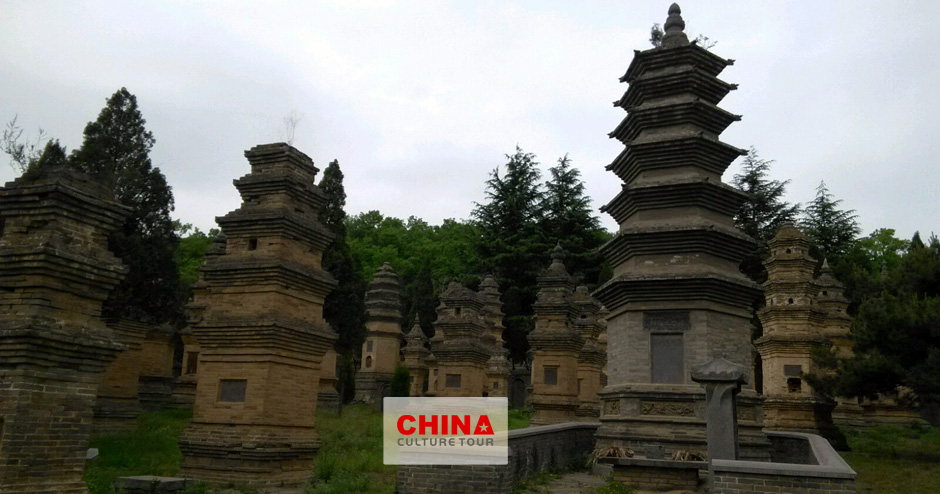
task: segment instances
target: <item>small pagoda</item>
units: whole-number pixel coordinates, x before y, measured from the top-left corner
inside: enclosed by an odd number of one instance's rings
[[[225,237],[225,252],[209,257],[201,269],[201,286],[192,303],[199,315],[190,328],[199,345],[197,383],[192,421],[179,440],[183,458],[180,475],[215,484],[241,482],[262,489],[277,489],[281,492],[300,492],[309,479],[319,445],[315,421],[322,360],[338,336],[323,319],[323,301],[337,283],[321,266],[321,257],[334,236],[317,219],[327,197],[313,184],[318,170],[308,156],[284,143],[257,146],[245,152],[252,172],[234,181],[243,201],[240,208],[216,219]]]
[[[406,345],[401,349],[404,366],[408,369],[411,383],[409,396],[415,397],[419,397],[425,394],[428,381],[428,369],[427,360],[430,355],[430,351],[427,347],[428,343],[428,338],[424,333],[420,325],[419,319],[416,315],[415,321],[411,329],[405,336]]]
[[[507,397],[509,377],[512,367],[508,357],[510,351],[504,346],[503,334],[505,327],[502,322],[504,316],[498,284],[492,275],[487,275],[481,283],[478,293],[485,301],[483,315],[489,327],[489,341],[491,349],[491,355],[487,365],[487,396],[494,397]]]
[[[551,255],[552,263],[537,279],[539,289],[534,307],[535,329],[527,336],[532,352],[532,390],[530,401],[534,414],[530,422],[534,425],[540,425],[576,421],[580,403],[578,385],[581,351],[586,341],[572,323],[579,312],[573,300],[575,282],[568,273],[564,264],[566,254],[560,245],[556,245]]]
[[[434,358],[433,364],[428,363],[432,373],[431,381],[436,387],[432,393],[439,397],[483,397],[487,389],[487,366],[491,357],[492,343],[487,322],[483,315],[485,299],[475,292],[456,282],[450,282],[440,296],[440,303],[437,309],[437,319],[434,323],[435,334],[431,341],[431,348]]]
[[[584,340],[584,344],[579,352],[577,385],[579,404],[576,414],[579,420],[592,421],[598,421],[600,414],[600,401],[598,393],[604,385],[603,370],[607,362],[606,350],[600,338],[606,331],[606,311],[603,306],[590,295],[587,286],[577,286],[572,298],[572,302],[576,309],[575,318],[572,322],[574,328]]]
[[[608,384],[601,392],[602,407],[601,426],[597,432],[598,446],[618,445],[638,449],[648,444],[661,445],[666,456],[677,450],[706,451],[704,390],[690,379],[690,370],[720,355],[732,362],[752,369],[754,350],[751,340],[751,307],[762,291],[739,270],[740,261],[755,248],[754,240],[734,228],[733,217],[747,196],[720,181],[725,169],[746,151],[720,141],[719,135],[739,117],[716,106],[735,86],[717,78],[722,70],[733,63],[688,40],[678,4],[670,7],[661,46],[637,52],[621,81],[630,85],[615,105],[628,114],[609,135],[623,143],[625,149],[606,167],[623,181],[622,191],[601,209],[617,221],[620,229],[601,251],[613,268],[613,277],[593,294],[610,312],[608,319]],[[742,458],[767,458],[767,439],[761,432],[760,398],[749,383],[738,399]]]
[[[390,264],[385,263],[376,270],[365,297],[366,315],[366,338],[362,347],[360,367],[356,375],[356,401],[372,404],[381,408],[383,398],[389,395],[391,379],[400,360],[400,352],[402,339],[401,292],[401,284],[398,276]]]

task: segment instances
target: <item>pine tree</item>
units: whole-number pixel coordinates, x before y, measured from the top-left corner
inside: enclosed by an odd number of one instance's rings
[[[857,221],[855,210],[842,210],[838,208],[843,200],[835,200],[833,196],[828,190],[824,182],[820,182],[815,199],[804,210],[801,224],[804,228],[808,237],[812,239],[822,256],[829,258],[831,262],[840,258],[847,253],[861,231]]]
[[[353,380],[347,375],[354,366],[348,364],[355,358],[364,340],[364,315],[365,311],[364,296],[366,285],[364,281],[361,268],[353,257],[346,238],[345,213],[344,209],[346,196],[343,184],[343,175],[338,162],[334,160],[326,167],[318,186],[326,197],[326,202],[320,213],[320,222],[336,235],[329,248],[324,252],[322,265],[339,283],[327,297],[324,303],[324,318],[339,335],[335,347],[341,361],[339,381],[341,388],[345,388]],[[345,397],[351,394],[346,389],[340,389],[340,394]]]
[[[748,199],[744,203],[734,217],[735,226],[758,242],[757,249],[742,261],[741,270],[755,281],[762,282],[766,276],[761,260],[766,250],[766,244],[774,236],[781,225],[785,222],[794,220],[799,211],[799,204],[791,205],[782,199],[789,181],[770,180],[768,176],[770,168],[774,161],[761,159],[756,149],[752,147],[742,163],[742,171],[733,177],[732,185],[748,195]]]
[[[519,337],[531,328],[532,305],[535,301],[537,292],[536,279],[539,272],[547,266],[552,244],[543,236],[540,226],[542,221],[540,175],[534,154],[525,152],[517,146],[515,154],[506,156],[505,173],[501,176],[499,168],[493,170],[487,184],[485,205],[477,203],[472,215],[479,227],[480,233],[478,248],[484,271],[494,273],[502,290],[507,334],[512,358],[517,361],[524,361],[527,348],[524,338]]]
[[[582,282],[591,286],[596,286],[602,267],[603,261],[597,250],[610,236],[601,228],[599,219],[591,213],[590,199],[585,194],[585,188],[578,169],[571,166],[570,158],[566,155],[559,159],[557,165],[549,169],[551,177],[544,185],[545,195],[540,207],[543,212],[541,228],[545,237],[550,241],[561,241],[568,254],[566,263],[570,273],[581,278]]]
[[[128,273],[103,306],[103,315],[107,318],[127,317],[154,323],[182,322],[183,306],[185,300],[175,260],[175,251],[179,241],[170,213],[175,208],[172,191],[160,169],[153,167],[149,155],[155,140],[139,110],[136,97],[125,88],[121,88],[110,97],[96,120],[85,127],[83,145],[72,154],[71,160],[74,164],[103,182],[113,190],[116,198],[132,210],[122,228],[109,236],[109,248],[130,268]]]

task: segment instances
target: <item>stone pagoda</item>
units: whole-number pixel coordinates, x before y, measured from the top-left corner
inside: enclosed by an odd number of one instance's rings
[[[138,395],[140,370],[142,358],[142,345],[149,329],[148,325],[137,321],[122,319],[107,324],[118,341],[125,346],[125,350],[109,363],[102,377],[98,390],[94,413],[94,427],[97,432],[118,432],[134,428],[141,411],[141,406]]]
[[[509,350],[504,346],[503,334],[505,327],[502,322],[504,317],[498,284],[492,275],[487,275],[481,283],[478,293],[485,301],[483,315],[487,322],[490,334],[491,355],[487,365],[487,396],[494,397],[507,397],[509,378],[512,368],[509,358]]]
[[[487,302],[475,292],[456,282],[451,282],[440,296],[440,304],[437,308],[438,319],[434,322],[435,334],[431,341],[431,350],[436,360],[431,371],[436,371],[436,377],[431,376],[436,385],[434,394],[439,397],[482,397],[487,390],[487,367],[491,354],[492,343],[489,339],[489,327],[482,313]]]
[[[417,316],[413,325],[409,333],[405,335],[406,344],[402,351],[404,362],[404,366],[409,370],[410,384],[410,389],[409,396],[416,397],[424,396],[426,383],[428,382],[428,371],[427,360],[431,351],[427,348],[428,340],[421,327]]]
[[[216,219],[225,237],[225,252],[207,259],[200,272],[203,289],[196,292],[193,304],[201,314],[191,329],[199,345],[197,383],[193,419],[179,440],[183,458],[180,476],[216,483],[243,482],[262,489],[275,488],[285,492],[300,492],[312,473],[312,463],[319,446],[315,421],[322,360],[337,338],[335,333],[322,318],[323,301],[337,283],[321,266],[321,256],[334,236],[317,220],[326,198],[313,182],[318,171],[309,157],[285,143],[259,145],[245,152],[252,171],[233,182],[244,200],[240,208]]]
[[[783,225],[775,236],[768,243],[769,257],[763,262],[768,274],[765,284],[765,306],[757,312],[763,327],[763,334],[756,342],[763,366],[764,422],[768,429],[820,434],[817,416],[831,413],[831,406],[818,398],[803,376],[816,370],[812,355],[814,350],[826,344],[821,328],[827,314],[815,303],[819,288],[814,281],[815,260],[810,254],[811,242],[791,222]]]
[[[108,249],[108,235],[119,228],[130,210],[116,202],[109,190],[75,168],[64,166],[39,165],[0,190],[0,344],[0,491],[5,494],[50,493],[79,494],[87,493],[83,473],[97,391],[107,364],[124,348],[100,317],[102,304],[127,271],[125,266]]]
[[[337,390],[338,378],[337,363],[338,355],[334,348],[330,348],[324,356],[321,365],[321,372],[319,384],[318,399],[318,409],[328,411],[338,412],[340,408],[340,403],[341,399]]]
[[[391,379],[399,362],[402,337],[401,296],[401,286],[399,278],[394,270],[388,263],[384,263],[374,274],[365,297],[366,317],[366,338],[362,348],[360,367],[356,375],[356,400],[381,407],[383,398],[389,395]]]
[[[837,358],[844,359],[850,358],[853,354],[853,341],[850,335],[852,318],[847,311],[850,302],[844,295],[844,286],[834,276],[825,258],[819,274],[815,281],[818,288],[816,298],[816,304],[825,314],[822,331],[823,336],[832,343],[832,350]],[[864,427],[863,411],[856,398],[836,397],[837,406],[832,413],[833,422],[841,427]]]
[[[598,446],[621,445],[640,450],[646,444],[662,446],[667,455],[679,449],[705,451],[706,435],[703,390],[689,378],[691,369],[721,355],[733,363],[751,368],[755,350],[751,342],[751,305],[760,295],[760,287],[739,271],[740,261],[755,248],[754,240],[734,228],[733,217],[747,196],[720,181],[724,170],[745,151],[719,141],[719,135],[739,118],[716,105],[736,86],[718,79],[719,72],[733,63],[688,40],[678,5],[670,6],[661,46],[636,53],[622,80],[630,86],[615,104],[628,114],[609,135],[624,143],[625,149],[606,167],[624,181],[621,192],[602,209],[619,223],[619,231],[601,250],[614,269],[613,277],[593,294],[610,312],[608,319],[608,384],[601,393],[603,422],[597,433]],[[751,380],[739,397],[742,458],[766,458],[767,439],[761,432],[760,400]]]
[[[565,253],[560,245],[556,245],[551,255],[552,263],[537,279],[539,290],[534,306],[535,328],[527,337],[533,354],[532,365],[532,390],[530,401],[534,413],[531,420],[532,426],[575,421],[579,407],[578,379],[579,375],[579,359],[585,340],[573,324],[578,311],[573,299],[575,284],[564,266]]]
[[[598,394],[603,386],[603,370],[607,361],[606,349],[600,339],[606,331],[606,309],[591,296],[586,286],[578,286],[573,294],[572,301],[576,309],[575,318],[572,322],[574,328],[585,341],[579,353],[577,386],[579,401],[579,406],[576,414],[580,420],[597,421],[600,416],[600,399]]]

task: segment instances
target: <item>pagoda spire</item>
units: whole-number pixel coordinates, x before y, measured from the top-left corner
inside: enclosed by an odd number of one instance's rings
[[[681,9],[677,3],[673,3],[670,7],[668,12],[668,16],[664,26],[665,33],[662,39],[662,48],[670,48],[688,45],[690,41],[684,31],[685,23],[681,16]]]

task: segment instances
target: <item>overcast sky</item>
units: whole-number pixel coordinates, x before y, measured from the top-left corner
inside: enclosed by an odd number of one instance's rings
[[[292,112],[302,115],[294,144],[322,167],[337,158],[345,174],[348,214],[374,210],[396,217],[418,216],[432,223],[469,216],[474,201],[482,201],[487,174],[518,146],[537,155],[544,171],[566,152],[582,173],[595,208],[607,203],[619,190],[619,179],[603,169],[623,147],[606,136],[625,115],[611,104],[627,87],[619,82],[636,49],[647,49],[650,25],[665,22],[669,1],[397,2],[124,2],[22,1],[0,0],[0,122],[16,116],[31,136],[38,126],[71,149],[80,145],[84,124],[95,119],[111,93],[125,85],[136,97],[156,141],[151,157],[174,189],[177,218],[205,229],[241,202],[231,180],[249,172],[243,151],[257,144],[284,140],[283,119]],[[861,1],[714,2],[680,2],[690,38],[701,33],[718,42],[713,52],[737,61],[719,77],[740,86],[720,106],[744,117],[722,135],[724,142],[743,148],[755,146],[764,158],[775,159],[773,178],[791,180],[787,200],[806,204],[822,180],[846,208],[856,209],[866,234],[879,226],[895,228],[900,236],[940,231],[940,61],[936,28],[940,21],[940,2]],[[2,156],[0,181],[15,175]],[[600,215],[607,228],[617,227],[609,216]],[[736,162],[724,177],[727,182],[738,169]]]

